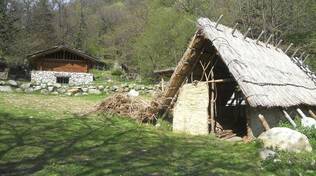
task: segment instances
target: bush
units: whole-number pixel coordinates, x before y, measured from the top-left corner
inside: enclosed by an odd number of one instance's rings
[[[115,76],[119,76],[123,75],[123,72],[121,70],[117,69],[111,71],[111,75]]]

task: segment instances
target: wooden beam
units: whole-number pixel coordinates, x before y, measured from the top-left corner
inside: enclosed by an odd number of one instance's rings
[[[243,37],[244,41],[246,39],[248,35],[251,30],[251,28],[248,28],[248,29],[244,35]]]
[[[210,108],[210,112],[211,128],[211,133],[213,133],[214,135],[215,131],[215,123],[216,125],[215,120],[215,86],[214,73],[212,69],[211,71],[211,82],[212,80],[211,87],[211,93]]]
[[[230,78],[226,79],[222,79],[214,80],[206,81],[209,83],[220,83],[233,82],[234,80]]]
[[[295,129],[297,126],[294,121],[293,121],[288,113],[284,110],[282,110],[283,113],[285,117],[291,124]]]
[[[264,116],[261,114],[259,114],[258,117],[261,123],[265,130],[266,131],[270,129],[270,127]]]
[[[311,110],[308,111],[312,118],[316,119],[316,114]]]
[[[256,40],[256,44],[258,44],[260,40],[260,39],[263,35],[265,33],[264,29],[259,35],[257,39]]]

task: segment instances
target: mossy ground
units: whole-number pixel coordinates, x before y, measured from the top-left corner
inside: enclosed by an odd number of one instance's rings
[[[261,162],[258,153],[260,149],[260,144],[254,142],[249,144],[223,142],[211,136],[190,136],[182,134],[173,134],[165,121],[159,128],[150,125],[140,124],[127,118],[108,115],[95,114],[87,117],[76,117],[76,112],[82,109],[92,107],[104,97],[65,97],[17,94],[0,94],[0,175],[124,175],[297,175],[301,173],[305,175],[315,174],[315,167],[311,161],[316,157],[315,153],[307,154],[290,155],[286,153],[281,154],[281,161],[276,163],[272,161]],[[291,158],[291,163],[287,162]]]

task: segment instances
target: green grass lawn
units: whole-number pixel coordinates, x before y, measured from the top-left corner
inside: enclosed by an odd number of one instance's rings
[[[259,158],[258,153],[260,147],[258,143],[247,144],[223,142],[211,136],[197,137],[171,133],[165,126],[158,128],[148,125],[142,125],[126,118],[104,115],[91,115],[87,117],[79,117],[74,115],[81,110],[91,108],[100,101],[102,97],[83,98],[14,94],[0,94],[0,175],[65,175],[69,176],[76,175],[180,175],[296,175],[300,173],[314,175],[315,166],[309,164],[310,160],[315,159],[315,153],[309,156],[305,154],[292,156],[284,155],[285,161],[293,157],[293,162],[289,164],[284,162],[274,163],[270,162],[262,163]],[[309,163],[296,163],[304,160]]]

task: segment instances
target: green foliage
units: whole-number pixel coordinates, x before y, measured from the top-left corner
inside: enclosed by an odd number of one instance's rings
[[[115,76],[119,76],[123,75],[123,74],[122,70],[118,69],[115,69],[111,71],[111,75]]]
[[[191,22],[193,21],[193,17],[185,15],[178,11],[172,8],[168,7],[161,7],[157,9],[150,9],[149,13],[148,22],[145,28],[144,32],[138,39],[135,45],[135,58],[137,59],[138,67],[144,75],[152,73],[154,70],[163,68],[168,67],[175,66],[178,61],[181,57],[185,49],[190,38],[194,32],[195,28],[195,24]]]

